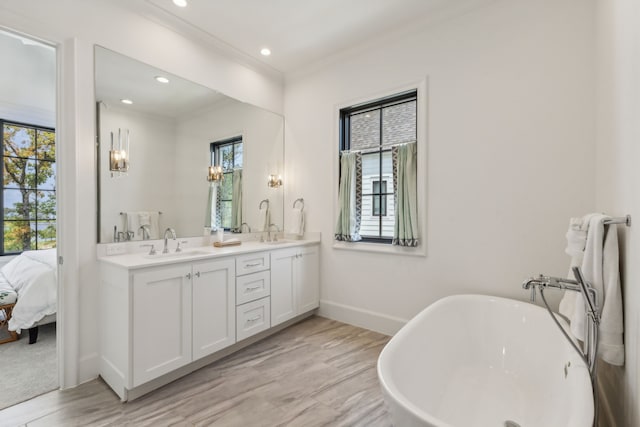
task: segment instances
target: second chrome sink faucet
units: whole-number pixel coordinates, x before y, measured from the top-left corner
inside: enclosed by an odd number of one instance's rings
[[[172,238],[174,240],[176,240],[176,235],[175,230],[171,228],[167,228],[164,233],[164,247],[162,253],[165,254],[169,252],[168,247],[168,233]]]

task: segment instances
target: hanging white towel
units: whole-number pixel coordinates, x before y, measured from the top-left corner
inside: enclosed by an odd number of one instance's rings
[[[624,362],[622,300],[619,275],[619,261],[617,231],[617,225],[604,226],[604,221],[611,218],[601,214],[591,214],[589,218],[586,245],[582,259],[580,265],[586,281],[596,289],[599,298],[598,302],[601,319],[599,330],[599,339],[598,356],[610,364],[622,366]],[[576,338],[584,341],[585,319],[585,307],[581,300],[581,296],[577,292],[567,291],[560,305],[560,313],[568,317],[571,322],[571,331]],[[576,263],[577,256],[571,261]]]
[[[588,225],[589,225],[589,216],[584,216],[586,217],[571,218],[569,228],[566,234],[567,241],[567,245],[565,252],[572,257],[577,256],[581,257],[584,252],[586,245]]]
[[[149,212],[145,212],[149,218],[149,236],[152,240],[160,238],[159,215],[159,211],[153,211]]]
[[[295,206],[292,210],[292,225],[291,234],[299,236],[304,236],[304,231],[305,221],[303,208],[301,207],[297,208]]]
[[[140,220],[139,212],[126,212],[126,228],[125,232],[133,233],[132,234],[131,240],[142,240],[142,234],[139,234],[138,231],[141,225]]]

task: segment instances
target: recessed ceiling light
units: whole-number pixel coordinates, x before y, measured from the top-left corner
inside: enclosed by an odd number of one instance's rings
[[[271,50],[267,48],[262,48],[260,52],[263,56],[269,56],[271,54]]]
[[[121,99],[120,102],[129,105],[133,104],[133,101],[129,99]]]
[[[161,83],[169,83],[169,79],[163,76],[157,76],[156,75],[155,80]]]
[[[173,0],[173,2],[176,6],[181,7],[186,7],[187,5],[187,0]]]

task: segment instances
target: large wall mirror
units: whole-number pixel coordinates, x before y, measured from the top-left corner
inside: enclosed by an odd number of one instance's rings
[[[212,228],[222,227],[228,232],[262,231],[265,225],[264,200],[268,200],[270,222],[283,229],[283,188],[267,186],[268,176],[282,174],[284,157],[284,121],[282,116],[235,99],[104,48],[95,46],[95,81],[98,138],[98,241],[103,244],[115,241],[161,238],[164,230],[171,226],[179,237],[201,236],[211,221]],[[111,171],[111,162],[120,167],[126,165],[122,160],[114,159],[120,144],[126,145],[128,139],[128,149],[125,155],[128,163],[128,172]],[[209,181],[209,168],[218,164],[222,169],[222,181]]]

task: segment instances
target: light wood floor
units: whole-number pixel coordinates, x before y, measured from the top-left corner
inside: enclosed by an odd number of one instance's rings
[[[0,426],[8,426],[210,426],[387,426],[391,424],[384,405],[376,373],[377,357],[388,340],[387,336],[320,317],[312,317],[136,400],[123,405],[103,381],[98,379],[69,390],[51,392],[0,412]]]

